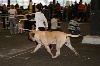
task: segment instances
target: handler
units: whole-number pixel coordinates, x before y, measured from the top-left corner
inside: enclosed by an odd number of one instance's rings
[[[41,14],[41,8],[40,4],[37,4],[35,8],[36,13],[35,14],[36,27],[36,31],[41,30],[39,31],[44,31],[48,29],[48,23],[46,18],[42,12]],[[53,47],[50,45],[49,46],[52,51],[52,49]],[[37,42],[36,45],[38,44]]]

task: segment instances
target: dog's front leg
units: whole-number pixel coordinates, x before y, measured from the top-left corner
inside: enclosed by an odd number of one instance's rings
[[[33,53],[34,53],[43,45],[39,44],[38,44],[34,50],[35,51],[30,52]]]
[[[45,46],[45,47],[50,54],[51,54],[52,58],[54,57],[49,47],[50,46]]]

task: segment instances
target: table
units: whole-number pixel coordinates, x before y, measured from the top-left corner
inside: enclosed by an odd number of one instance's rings
[[[23,21],[23,27],[24,25],[23,29],[26,30],[31,30],[33,25],[35,26],[36,21],[32,19],[31,20],[25,19],[20,19],[20,21]]]
[[[21,19],[24,18],[24,15],[20,14],[15,16],[18,18],[19,16],[19,18],[22,17]]]

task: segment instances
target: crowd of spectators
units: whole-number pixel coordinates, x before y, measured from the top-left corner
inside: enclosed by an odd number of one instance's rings
[[[42,5],[42,3],[39,3],[41,7],[41,9],[49,9],[50,16],[50,20],[54,14],[58,15],[58,18],[61,20],[70,20],[74,18],[75,17],[76,17],[80,20],[78,21],[87,21],[88,17],[89,19],[90,13],[90,4],[85,3],[84,5],[82,2],[77,3],[76,0],[72,5],[66,6],[64,7],[60,5],[58,1],[57,2],[56,4],[52,4],[54,3],[52,2],[51,1],[49,5]],[[24,7],[23,9],[23,6],[19,6],[18,2],[15,6],[16,9],[18,10],[19,9],[23,11]],[[5,7],[7,10],[10,8],[6,8],[8,6],[4,5],[1,7],[0,5],[0,10],[3,10]],[[35,8],[34,8],[36,4],[35,2],[32,6],[33,8],[33,12],[32,10],[33,14],[35,12]],[[28,11],[29,9],[29,5],[27,9]],[[19,10],[19,12],[20,12],[20,11]]]
[[[53,14],[55,14],[59,16],[57,17],[61,20],[68,20],[69,21],[76,17],[80,20],[78,21],[87,21],[87,20],[90,16],[90,4],[84,3],[86,4],[82,4],[82,2],[77,3],[75,0],[74,4],[73,4],[70,6],[71,5],[63,7],[57,2],[55,5],[51,2],[48,6],[48,8],[50,11],[51,19]],[[46,6],[46,8],[47,8],[47,7]]]
[[[69,21],[75,18],[76,17],[79,19],[77,20],[81,22],[82,21],[87,21],[88,20],[90,16],[90,12],[91,8],[90,9],[90,4],[85,3],[84,5],[82,2],[77,3],[76,0],[72,5],[66,6],[64,7],[60,5],[58,1],[57,2],[56,4],[52,4],[54,3],[52,2],[51,1],[49,5],[42,5],[42,3],[39,3],[42,11],[44,10],[48,10],[47,11],[47,14],[46,11],[45,11],[44,15],[47,17],[49,17],[50,21],[52,19],[54,15],[57,15],[57,17],[60,21],[61,20]],[[17,9],[18,14],[22,14],[25,13],[25,10],[29,11],[29,5],[27,9],[24,9],[23,6],[19,6],[18,2],[15,6],[14,4],[15,9]],[[3,6],[0,6],[0,13],[3,14],[8,14],[8,11],[10,8],[4,4]],[[32,13],[35,13],[35,7],[36,3],[35,2],[32,6]],[[5,17],[3,17],[2,20],[3,24],[3,28],[5,28]],[[7,15],[3,15],[1,16],[5,16]],[[48,14],[50,15],[47,15]]]
[[[43,6],[40,2],[41,9],[48,9],[50,12],[49,11],[50,15],[50,19],[54,16],[52,15],[57,15],[60,20],[68,20],[69,21],[76,17],[80,20],[78,21],[87,21],[88,18],[89,20],[90,14],[90,8],[91,10],[90,6],[90,2],[89,4],[85,3],[84,4],[81,2],[77,3],[75,0],[74,4],[67,6],[64,7],[60,5],[58,1],[57,2],[56,4],[53,4],[53,2],[50,2],[50,3],[48,6],[46,5]]]

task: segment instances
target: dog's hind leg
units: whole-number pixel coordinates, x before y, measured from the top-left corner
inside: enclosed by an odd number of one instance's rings
[[[43,45],[39,44],[38,44],[34,50],[35,51],[30,52],[33,53],[35,52]]]
[[[51,51],[49,46],[45,46],[45,47],[50,54],[51,54],[52,58],[54,57]]]
[[[57,49],[56,55],[52,58],[57,58],[60,54],[60,49],[62,46],[63,45],[60,46],[60,44],[56,44],[56,51]]]
[[[79,55],[76,50],[72,47],[70,40],[69,36],[68,38],[67,36],[67,44],[64,44],[71,49],[75,54],[76,56],[80,56]]]

